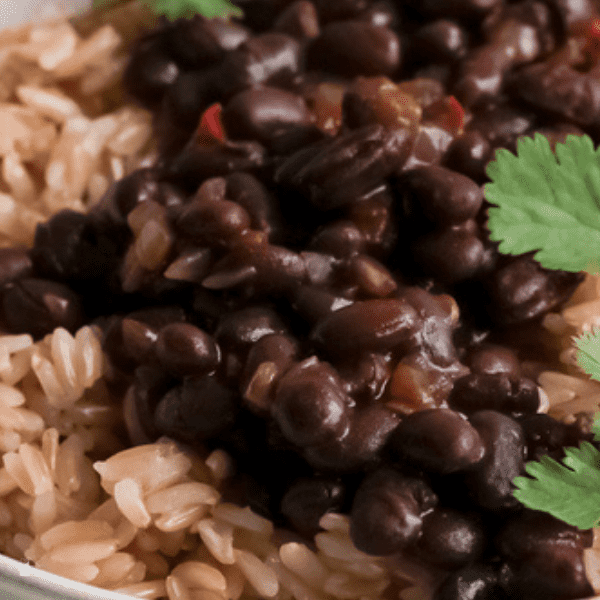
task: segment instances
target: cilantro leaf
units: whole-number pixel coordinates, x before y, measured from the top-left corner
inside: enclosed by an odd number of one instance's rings
[[[567,523],[582,529],[588,529],[600,524],[600,452],[590,442],[583,442],[579,448],[565,448],[566,455],[561,464],[548,456],[543,456],[539,462],[533,461],[526,464],[526,471],[533,479],[525,477],[516,477],[513,482],[517,488],[513,495],[528,508],[546,512]]]
[[[487,173],[492,181],[484,186],[485,199],[496,206],[490,208],[488,224],[491,240],[500,241],[499,251],[508,254],[521,254],[537,250],[535,257],[544,268],[578,272],[584,270],[595,273],[600,265],[600,149],[595,149],[592,140],[587,136],[568,136],[564,144],[557,144],[554,152],[545,136],[536,133],[534,139],[523,137],[518,140],[516,156],[504,148],[497,150],[495,160],[488,164]]]
[[[600,381],[600,329],[595,329],[591,332],[586,332],[573,340],[578,351],[576,355],[578,366],[582,368],[586,374],[596,381]]]
[[[233,4],[228,0],[142,0],[155,14],[166,16],[169,20],[173,20],[184,17],[191,17],[198,14],[208,18],[219,17],[227,17],[231,16],[238,17],[244,16],[242,10]],[[122,0],[93,0],[93,7],[96,8],[106,9],[122,2]]]
[[[600,441],[600,413],[597,413],[594,422],[592,426],[591,431],[594,435],[594,441]]]

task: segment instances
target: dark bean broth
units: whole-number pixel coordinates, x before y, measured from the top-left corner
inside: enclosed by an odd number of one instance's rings
[[[90,320],[102,325],[114,388],[133,387],[136,444],[167,436],[198,449],[225,448],[235,458],[239,475],[232,497],[304,537],[316,534],[320,517],[330,510],[350,513],[352,538],[359,550],[376,555],[410,554],[444,577],[435,600],[568,600],[594,594],[584,572],[583,549],[591,544],[591,532],[581,532],[549,516],[526,509],[512,496],[512,479],[523,473],[525,462],[547,454],[560,459],[564,447],[591,438],[576,425],[566,425],[540,413],[539,389],[521,365],[531,357],[556,365],[554,352],[539,350],[540,319],[570,298],[582,275],[543,269],[530,255],[500,256],[486,229],[485,167],[498,147],[514,150],[518,137],[540,131],[554,142],[584,131],[600,142],[599,42],[590,33],[596,7],[589,0],[427,0],[399,2],[356,0],[247,0],[243,22],[194,19],[163,22],[136,43],[125,74],[125,86],[134,99],[152,111],[160,153],[158,162],[119,181],[87,216],[64,210],[38,228],[33,251],[3,250],[0,254],[2,319],[5,330],[42,336],[61,325],[72,331]],[[225,137],[198,122],[213,104],[220,103]]]

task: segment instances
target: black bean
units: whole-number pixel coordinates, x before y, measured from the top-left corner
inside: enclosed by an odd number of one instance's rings
[[[358,549],[369,554],[381,556],[393,554],[405,548],[421,535],[423,513],[434,506],[437,500],[423,480],[406,477],[390,468],[381,469],[366,477],[361,484],[355,496],[350,516],[351,520],[350,534],[353,542]]]
[[[320,531],[319,522],[323,515],[332,511],[337,512],[341,510],[345,499],[345,490],[343,484],[337,480],[321,477],[319,478],[304,478],[294,481],[285,493],[281,502],[281,512],[295,530],[307,538],[311,538]]]
[[[238,399],[235,393],[222,385],[212,375],[203,377],[186,377],[181,385],[173,388],[161,399],[156,408],[154,416],[155,427],[163,434],[185,442],[197,443],[220,434],[233,425],[239,406]]]
[[[413,46],[412,50],[419,58],[424,57],[432,62],[455,61],[460,59],[466,54],[467,48],[467,35],[465,31],[457,22],[447,19],[439,19],[429,23],[421,28],[416,32],[412,42]]]
[[[403,298],[396,299],[379,299],[360,301],[333,312],[317,323],[311,334],[311,338],[333,356],[348,356],[360,354],[367,351],[384,352],[397,348],[406,350],[415,346],[415,335],[418,319],[415,309]]]
[[[315,250],[330,254],[338,258],[347,258],[358,253],[363,249],[364,240],[361,232],[352,221],[337,221],[323,227],[315,234],[310,243],[310,247]]]
[[[534,121],[534,116],[531,112],[505,104],[501,104],[480,111],[476,117],[469,124],[469,129],[481,133],[488,141],[492,148],[496,148],[501,147],[513,150],[516,148],[516,140],[530,130]]]
[[[179,67],[165,48],[160,35],[156,33],[151,33],[138,41],[131,54],[123,76],[125,88],[140,103],[145,107],[151,109],[156,108],[160,103],[166,91],[175,81],[179,74]]]
[[[306,321],[312,325],[325,318],[331,313],[352,304],[352,300],[343,296],[337,295],[329,291],[320,288],[307,285],[302,285],[295,290],[293,304],[294,310]]]
[[[257,230],[276,235],[281,226],[275,199],[260,181],[248,173],[238,172],[226,176],[226,197],[246,209],[251,219],[251,228]]]
[[[369,353],[359,357],[357,364],[354,361],[342,366],[342,373],[349,392],[355,399],[368,403],[372,403],[378,400],[384,392],[391,375],[391,370],[390,361],[386,359],[385,355],[373,353]]]
[[[252,37],[246,41],[236,50],[230,53],[218,67],[220,86],[223,94],[227,97],[248,87],[259,84],[276,84],[289,81],[299,70],[300,64],[300,45],[298,41],[289,35],[274,32]]]
[[[33,267],[33,263],[29,251],[24,248],[13,247],[15,248],[4,248],[0,249],[0,287],[16,279],[26,278],[31,276]]]
[[[163,367],[169,372],[176,376],[196,375],[198,376],[207,374],[215,369],[220,361],[220,350],[213,338],[209,334],[189,323],[173,323],[160,329],[156,342],[156,354]]]
[[[66,209],[55,214],[45,223],[37,225],[34,244],[31,255],[38,273],[45,276],[65,281],[87,282],[110,275],[116,269],[122,253],[129,238],[129,234],[122,225],[113,221],[107,216],[103,223],[93,216]]]
[[[196,189],[199,182],[211,177],[227,175],[237,171],[251,171],[264,166],[266,152],[263,146],[257,142],[244,141],[240,142],[226,141],[217,145],[203,145],[193,138],[169,163],[166,174],[169,179],[175,180],[181,185],[188,187],[192,190]]]
[[[351,416],[349,428],[346,435],[326,443],[311,445],[305,449],[304,455],[308,463],[319,471],[338,473],[355,473],[372,469],[382,463],[382,454],[390,435],[398,424],[399,420],[396,414],[384,406],[374,405],[355,411]]]
[[[516,353],[508,347],[489,343],[483,343],[474,349],[467,357],[466,363],[474,374],[492,375],[497,374],[504,374],[514,378],[520,377],[521,373],[521,367]]]
[[[596,122],[600,119],[600,80],[591,73],[581,73],[569,65],[562,62],[555,64],[551,62],[539,62],[527,66],[517,72],[511,79],[509,83],[511,93],[531,104],[535,108],[550,112],[576,124],[584,127]]]
[[[328,24],[322,29],[321,34],[311,45],[308,50],[307,60],[310,68],[323,70],[332,73],[351,77],[358,76],[390,75],[394,74],[400,65],[401,55],[401,47],[400,38],[392,31],[385,27],[376,26],[364,21],[355,21],[349,20]]]
[[[488,374],[477,374],[473,373],[457,380],[448,399],[449,406],[459,411],[470,413],[479,410],[489,409],[508,414],[535,414],[539,408],[540,401],[538,388],[534,381],[523,377],[518,378],[510,376],[504,373]]]
[[[542,316],[546,312],[555,308],[570,297],[576,287],[582,280],[582,274],[545,270],[529,255],[523,255],[513,259],[509,263],[492,273],[486,283],[491,302],[489,313],[494,319],[501,323],[516,323]]]
[[[375,1],[364,11],[357,15],[358,19],[366,21],[376,26],[397,28],[399,21],[399,16],[395,6],[386,0],[381,1]]]
[[[340,377],[331,366],[313,357],[304,361],[287,371],[278,384],[274,403],[272,407],[272,414],[287,439],[296,445],[305,446],[326,442],[346,435],[349,425],[349,412],[352,402],[345,392]]]
[[[308,125],[310,121],[310,114],[305,102],[301,96],[274,87],[265,86],[252,88],[243,91],[232,97],[225,107],[222,114],[223,123],[229,136],[235,139],[256,139],[267,146],[271,141],[284,134],[294,127]]]
[[[4,322],[10,333],[29,333],[36,338],[42,337],[58,327],[62,327],[73,333],[83,324],[83,312],[79,295],[66,286],[53,281],[35,278],[24,278],[12,283],[7,284],[2,291],[2,305]]]
[[[472,468],[481,461],[485,453],[484,442],[476,430],[462,414],[448,409],[427,409],[412,414],[403,419],[390,438],[390,447],[395,453],[419,467],[439,473],[450,473]]]
[[[357,16],[365,10],[366,10],[369,4],[369,0],[339,0],[333,3],[329,0],[313,0],[323,21],[331,21],[347,19]]]
[[[509,600],[498,586],[498,577],[493,567],[482,564],[474,564],[462,568],[450,574],[444,581],[436,593],[435,600]]]
[[[275,22],[273,28],[275,30],[292,36],[302,41],[314,38],[318,36],[320,31],[318,14],[314,4],[308,0],[297,0],[288,6],[285,10],[280,13]]]
[[[397,188],[402,198],[405,212],[410,216],[420,216],[440,226],[456,225],[473,218],[477,215],[481,207],[483,199],[482,189],[471,178],[442,166],[432,165],[430,166],[418,167],[407,172],[400,180]]]
[[[355,201],[362,195],[373,190],[388,176],[400,169],[405,160],[411,144],[411,136],[407,129],[389,129],[379,125],[370,125],[338,136],[330,141],[304,149],[288,158],[276,171],[275,178],[277,182],[300,191],[317,207],[324,210],[336,208]]]
[[[468,221],[460,225],[452,226],[444,230],[431,232],[418,238],[411,246],[415,261],[427,274],[435,277],[444,283],[451,284],[474,277],[480,270],[484,262],[485,248],[480,238],[472,231],[473,221]]]
[[[492,410],[483,410],[473,414],[470,418],[472,424],[478,432],[485,447],[485,454],[482,461],[474,471],[467,474],[467,482],[473,494],[480,506],[493,511],[517,506],[518,502],[513,495],[513,479],[524,472],[524,437],[522,428],[518,422],[508,416]]]
[[[415,546],[415,551],[428,562],[446,568],[457,568],[480,558],[486,545],[485,533],[481,519],[471,514],[464,513],[454,510],[437,507],[423,517],[423,532]]]
[[[236,22],[223,19],[208,19],[198,14],[189,19],[178,19],[175,23],[169,46],[176,60],[188,69],[198,69],[209,66],[221,60],[227,51],[235,49],[249,38],[250,33],[244,26]]]
[[[272,334],[285,334],[285,328],[278,314],[268,307],[258,306],[241,309],[224,316],[220,321],[215,332],[215,336],[220,344],[227,348],[247,348],[265,336]]]
[[[134,361],[138,365],[155,362],[155,346],[158,336],[156,328],[137,320],[129,318],[124,318],[121,322],[121,337],[123,345],[119,352],[124,353]]]
[[[245,209],[237,203],[225,199],[216,201],[196,197],[183,207],[175,223],[176,229],[189,237],[199,245],[219,246],[239,237],[250,225],[250,217]]]
[[[487,164],[492,158],[492,149],[490,143],[482,134],[477,131],[466,131],[464,134],[454,139],[447,149],[443,159],[443,164],[451,169],[461,172],[479,183],[483,182],[486,178],[486,173],[485,171]]]
[[[584,433],[576,423],[566,424],[556,420],[546,414],[527,415],[519,420],[524,432],[527,449],[527,460],[538,460],[547,453],[557,460],[564,457],[564,447],[577,446],[584,440],[588,438],[589,434]]]

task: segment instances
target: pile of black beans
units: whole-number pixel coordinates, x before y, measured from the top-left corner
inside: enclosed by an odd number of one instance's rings
[[[584,571],[583,551],[592,535],[522,506],[512,495],[512,478],[524,473],[524,462],[548,454],[560,460],[564,449],[592,436],[577,424],[567,425],[540,413],[539,389],[523,369],[524,359],[557,360],[540,349],[540,319],[569,298],[583,276],[544,269],[530,256],[501,256],[486,230],[485,167],[497,148],[514,149],[518,137],[540,131],[554,142],[584,131],[600,142],[600,41],[593,36],[593,0],[240,0],[244,21],[193,19],[161,22],[135,45],[124,79],[130,96],[153,112],[160,157],[155,165],[125,176],[88,215],[63,210],[37,229],[34,249],[0,251],[0,317],[4,330],[43,336],[59,325],[72,331],[87,321],[101,325],[115,389],[125,389],[124,414],[132,444],[166,436],[196,449],[226,448],[236,460],[238,473],[229,496],[304,536],[312,536],[326,511],[348,512],[355,546],[369,554],[407,556],[424,562],[443,580],[435,600],[568,600],[593,594]],[[225,131],[205,124],[218,114]]]

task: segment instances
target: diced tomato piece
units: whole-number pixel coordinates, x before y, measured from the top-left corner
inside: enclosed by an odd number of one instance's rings
[[[226,139],[226,134],[221,119],[222,107],[220,103],[215,103],[207,108],[202,115],[199,124],[197,132],[198,137],[205,139],[208,141],[224,142]]]

